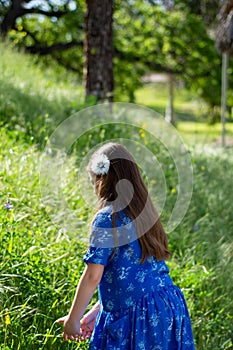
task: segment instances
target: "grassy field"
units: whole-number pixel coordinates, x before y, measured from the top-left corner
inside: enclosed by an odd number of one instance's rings
[[[176,125],[177,129],[186,143],[190,145],[194,145],[198,143],[201,145],[210,144],[217,146],[221,145],[221,140],[222,126],[220,122],[210,123],[201,116],[205,108],[203,102],[197,99],[195,95],[186,90],[181,86],[176,86],[174,96],[174,109]],[[145,84],[141,89],[137,90],[135,95],[137,104],[146,106],[154,110],[164,116],[166,109],[168,97],[168,88],[167,83],[161,82]],[[226,145],[233,146],[233,123],[228,122],[225,127],[226,129]]]
[[[71,154],[67,172],[69,185],[64,191],[74,211],[78,212],[84,223],[78,231],[63,232],[53,224],[50,215],[50,208],[41,201],[39,178],[39,164],[42,156],[40,140],[43,140],[51,129],[73,112],[81,109],[84,105],[82,90],[76,88],[76,83],[73,76],[65,79],[64,72],[57,73],[51,69],[47,70],[33,63],[29,57],[4,49],[4,53],[0,58],[0,113],[2,125],[0,133],[0,196],[1,200],[0,217],[0,350],[33,350],[88,349],[88,343],[75,344],[71,342],[65,345],[61,338],[61,327],[53,323],[58,317],[66,314],[69,309],[76,286],[84,265],[82,257],[88,246],[81,238],[87,236],[91,213],[80,193],[75,190],[75,160]],[[189,209],[182,222],[169,236],[170,249],[173,253],[169,265],[172,277],[184,292],[191,315],[197,350],[233,350],[233,333],[232,329],[233,317],[233,230],[233,192],[232,179],[233,159],[232,148],[222,149],[213,144],[220,133],[220,126],[190,121],[191,117],[187,113],[187,120],[178,122],[178,129],[187,142],[192,161],[194,173],[193,195]],[[175,107],[185,114],[188,110],[194,116],[193,96],[183,90]],[[137,96],[147,96],[147,100],[137,98],[137,103],[145,104],[156,109],[158,105],[153,103],[154,85],[150,96],[147,88],[137,92]],[[168,160],[164,159],[165,176],[168,182],[175,175],[169,166]],[[165,97],[158,88],[156,101],[160,101],[160,107],[164,109]],[[176,193],[168,189],[166,201],[173,204]]]
[[[142,88],[137,90],[135,94],[136,103],[144,105],[155,110],[163,115],[165,115],[168,97],[168,87],[166,82],[158,82],[152,83],[145,84]],[[176,86],[174,93],[174,102],[175,114],[178,120],[188,121],[197,119],[198,112],[200,107],[201,107],[200,103],[195,96],[186,90],[182,87]]]

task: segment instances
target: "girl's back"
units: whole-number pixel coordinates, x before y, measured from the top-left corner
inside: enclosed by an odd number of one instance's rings
[[[90,349],[172,349],[194,349],[191,326],[185,300],[179,288],[173,284],[169,274],[169,269],[163,260],[158,261],[153,257],[140,264],[142,253],[139,241],[137,239],[116,249],[112,248],[101,247],[98,239],[98,248],[92,245],[84,258],[84,262],[105,265],[103,276],[99,286],[99,297],[101,308],[96,324],[91,343]],[[111,207],[106,207],[97,214],[92,226],[92,230],[99,233],[112,227]],[[116,221],[118,229],[129,222],[129,218],[121,211]],[[103,234],[104,239],[102,243],[106,243],[106,235]],[[134,225],[128,226],[135,231]],[[156,348],[150,346],[156,344]]]

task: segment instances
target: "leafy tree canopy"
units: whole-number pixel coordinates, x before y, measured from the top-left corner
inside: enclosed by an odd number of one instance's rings
[[[212,108],[220,103],[221,71],[221,58],[215,48],[214,27],[220,0],[143,0],[133,0],[129,1],[115,0],[114,19],[114,60],[116,95],[116,99],[124,92],[130,100],[134,101],[134,91],[140,83],[140,77],[147,71],[165,72],[175,75],[184,81],[188,87],[195,90]],[[82,75],[84,56],[83,52],[85,1],[71,0],[50,1],[38,0],[16,0],[8,1],[0,0],[0,14],[1,26],[15,3],[22,9],[22,13],[15,20],[14,24],[9,33],[9,37],[15,45],[25,48],[29,52],[43,56],[43,60],[47,63],[53,58],[66,67]]]

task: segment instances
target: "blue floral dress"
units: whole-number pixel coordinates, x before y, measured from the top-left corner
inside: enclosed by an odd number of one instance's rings
[[[105,266],[104,271],[98,290],[100,305],[100,311],[97,317],[94,330],[90,342],[89,350],[195,350],[189,315],[184,297],[180,289],[174,285],[169,275],[169,270],[164,261],[157,261],[154,257],[140,265],[141,249],[138,239],[130,243],[121,246],[116,250],[91,244],[87,253],[83,259],[86,263],[100,264]],[[92,225],[92,235],[101,229],[104,237],[105,230],[112,227],[111,207],[107,207],[98,213]],[[121,217],[117,218],[117,226],[125,225],[131,220],[121,211]],[[133,225],[130,229],[135,232]]]

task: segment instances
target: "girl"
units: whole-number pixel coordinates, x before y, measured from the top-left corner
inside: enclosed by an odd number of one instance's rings
[[[79,340],[80,338],[91,337],[89,350],[178,350],[194,350],[194,344],[190,320],[184,296],[178,287],[174,285],[170,277],[168,268],[164,261],[170,257],[167,239],[156,210],[145,186],[134,158],[122,145],[115,143],[107,143],[93,154],[88,165],[88,171],[99,201],[98,211],[92,222],[91,243],[88,251],[84,258],[86,266],[78,285],[76,293],[69,314],[56,322],[64,323],[63,340]],[[99,302],[82,318],[86,308],[98,285]]]

